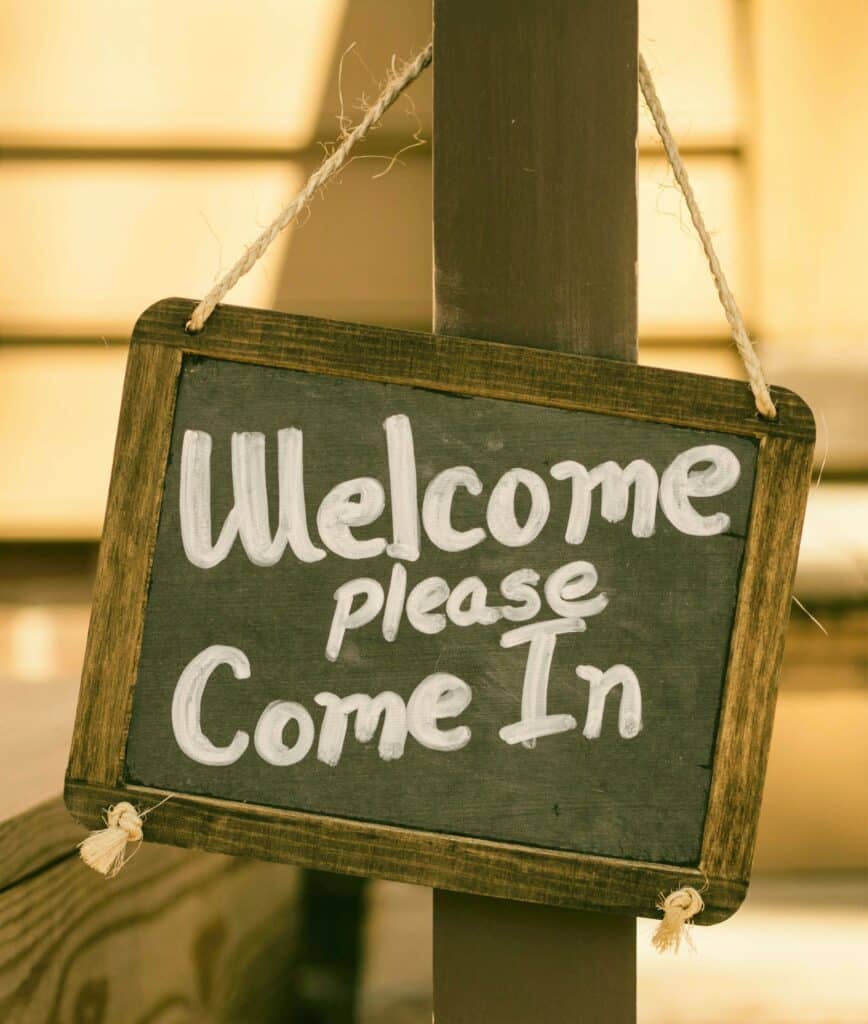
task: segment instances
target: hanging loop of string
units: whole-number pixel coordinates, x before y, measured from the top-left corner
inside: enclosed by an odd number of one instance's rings
[[[195,308],[186,326],[189,333],[200,332],[216,306],[236,283],[256,264],[280,232],[291,223],[328,181],[345,166],[354,147],[367,136],[408,86],[417,79],[433,59],[433,44],[429,43],[410,61],[399,67],[393,57],[392,67],[383,90],[355,127],[342,136],[338,144],[308,180],[302,189],[247,249],[238,260],[217,282]],[[761,364],[717,255],[697,202],[683,161],[667,121],[646,62],[640,53],[638,57],[638,74],[641,90],[650,111],[677,183],[682,193],[702,246],[737,349],[745,367],[758,413],[773,420],[777,414]]]
[[[188,332],[193,333],[200,331],[216,306],[228,292],[259,260],[280,232],[292,222],[311,201],[319,189],[344,167],[353,148],[365,138],[404,91],[433,60],[433,43],[429,43],[413,60],[399,67],[394,59],[386,84],[379,96],[367,110],[358,125],[344,135],[337,146],[310,177],[302,189],[247,249],[242,256],[217,282],[195,308],[186,326]]]
[[[685,165],[671,131],[647,65],[641,53],[638,54],[638,77],[642,93],[659,135],[677,183],[681,191],[700,241],[737,349],[747,372],[749,385],[753,394],[758,412],[766,418],[774,419],[777,414],[761,364],[719,260],[691,185]]]

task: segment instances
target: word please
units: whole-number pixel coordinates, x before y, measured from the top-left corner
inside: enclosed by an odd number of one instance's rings
[[[340,762],[351,715],[355,715],[354,732],[357,742],[370,742],[379,728],[378,755],[384,762],[402,758],[408,734],[426,749],[444,752],[459,751],[471,741],[471,728],[460,724],[445,728],[439,723],[460,716],[472,702],[472,689],[465,681],[448,672],[435,672],[418,683],[407,702],[394,691],[384,691],[373,697],[358,692],[344,697],[326,691],[316,694],[313,701],[324,710],[315,757],[332,768]],[[211,676],[219,666],[228,666],[237,681],[250,678],[250,661],[239,648],[217,644],[202,650],[184,669],[175,688],[171,713],[174,736],[181,750],[196,763],[216,767],[235,764],[249,747],[250,735],[239,728],[227,745],[216,745],[203,731],[201,720],[202,701]],[[556,635],[576,629],[567,619],[515,631],[503,646],[531,643],[522,701],[522,721],[502,728],[498,734],[507,744],[533,748],[538,737],[574,730],[578,724],[571,714],[547,715],[546,706],[548,675]],[[254,747],[261,760],[275,766],[291,766],[303,760],[314,746],[315,726],[311,714],[297,701],[276,700],[268,704],[259,716],[254,733]],[[626,665],[616,665],[604,672],[592,666],[578,665],[575,674],[590,685],[588,710],[582,735],[589,740],[600,737],[606,697],[615,686],[623,688],[617,726],[622,737],[633,738],[641,731],[641,694],[636,676]],[[294,725],[291,744],[284,734]]]
[[[326,558],[327,550],[342,558],[357,560],[386,554],[392,558],[413,561],[419,558],[421,530],[433,545],[444,552],[461,552],[480,544],[489,536],[506,547],[519,548],[534,542],[550,518],[551,504],[547,482],[537,472],[517,466],[504,471],[491,489],[477,525],[460,530],[453,525],[452,507],[463,491],[462,501],[481,498],[485,486],[472,466],[451,466],[436,474],[426,485],[419,510],[418,478],[412,429],[407,415],[390,415],[383,423],[387,450],[392,539],[383,536],[360,538],[352,530],[378,522],[386,507],[386,490],[378,478],[363,475],[336,484],[320,501],[315,517],[321,548],[311,538],[305,497],[303,430],[293,427],[277,431],[278,481],[277,528],[271,533],[266,472],[266,437],[260,432],[234,432],[231,437],[231,466],[234,504],[213,541],[211,498],[211,434],[198,430],[184,431],[180,479],[180,523],[183,548],[190,563],[207,570],[224,561],[238,537],[249,560],[258,567],[275,565],[288,547],[299,561],[310,563]],[[728,531],[731,517],[721,511],[703,513],[694,508],[692,499],[720,496],[736,486],[741,467],[735,454],[720,444],[695,446],[677,455],[660,475],[646,459],[635,459],[625,467],[609,460],[589,469],[575,460],[559,461],[550,468],[551,477],[570,486],[570,507],[563,534],[567,543],[582,544],[588,531],[594,490],[600,488],[600,516],[611,524],[625,520],[633,492],[632,534],[642,538],[654,535],[658,504],[669,523],[685,535],[710,536]],[[529,510],[522,516],[517,509],[526,505]]]
[[[374,621],[382,610],[381,632],[385,640],[391,642],[396,639],[403,613],[412,628],[423,634],[434,635],[446,628],[447,620],[460,627],[494,624],[502,619],[512,622],[524,622],[535,618],[543,605],[536,588],[540,581],[540,575],[532,569],[522,568],[509,573],[500,583],[500,594],[511,604],[491,605],[487,586],[478,576],[466,577],[451,588],[444,578],[438,576],[426,577],[408,591],[407,570],[397,561],[392,568],[387,592],[377,580],[365,577],[351,580],[338,587],[334,594],[335,606],[326,646],[326,657],[331,661],[337,660],[347,631],[356,630]],[[605,592],[588,597],[597,586],[598,576],[595,566],[588,561],[575,561],[558,568],[547,577],[543,588],[548,606],[555,615],[576,621],[584,631],[586,618],[602,613],[609,603]]]

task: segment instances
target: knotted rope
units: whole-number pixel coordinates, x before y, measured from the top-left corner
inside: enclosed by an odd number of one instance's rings
[[[161,801],[140,814],[132,804],[124,801],[108,808],[104,818],[106,825],[104,829],[94,831],[78,844],[80,855],[86,865],[108,878],[114,877],[132,857],[136,851],[129,855],[125,852],[129,843],[140,843],[143,839],[143,820],[149,813],[169,800],[173,794],[169,794]]]
[[[695,888],[687,886],[674,891],[658,902],[657,906],[664,914],[652,937],[652,945],[661,953],[672,949],[677,953],[684,938],[690,944],[687,928],[694,916],[704,910],[704,902],[699,892]]]

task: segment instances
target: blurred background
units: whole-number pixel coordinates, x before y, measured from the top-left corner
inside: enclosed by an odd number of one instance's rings
[[[60,792],[82,659],[129,334],[141,310],[165,295],[200,296],[307,177],[346,118],[355,121],[392,57],[414,54],[431,37],[431,0],[140,0],[0,0],[0,648],[0,822]],[[864,249],[868,226],[868,6],[864,0],[640,0],[640,39],[728,274],[760,346],[770,380],[798,390],[813,407],[818,425],[816,483],[810,499],[795,593],[805,608],[793,606],[750,897],[731,922],[694,932],[699,954],[663,959],[649,952],[647,923],[639,923],[639,1004],[641,1021],[868,1021],[868,628],[868,309]],[[397,105],[356,160],[230,295],[232,303],[426,330],[431,324],[431,74]],[[688,217],[650,122],[641,109],[638,172],[640,362],[731,377],[744,376]],[[361,940],[346,953],[359,977],[359,1019],[372,1024],[430,1020],[430,891],[372,882],[365,897],[322,879],[303,882],[298,908],[330,957],[329,923],[342,907]]]

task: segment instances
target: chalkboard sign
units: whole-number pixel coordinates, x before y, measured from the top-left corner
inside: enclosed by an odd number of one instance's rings
[[[661,888],[707,880],[705,922],[730,914],[745,892],[812,448],[812,416],[799,398],[777,389],[778,419],[761,421],[741,384],[540,351],[221,307],[197,337],[183,332],[191,303],[170,299],[145,313],[133,338],[67,794],[71,809],[92,825],[106,803],[124,797],[141,805],[177,793],[147,820],[150,839],[517,898],[651,915]]]

